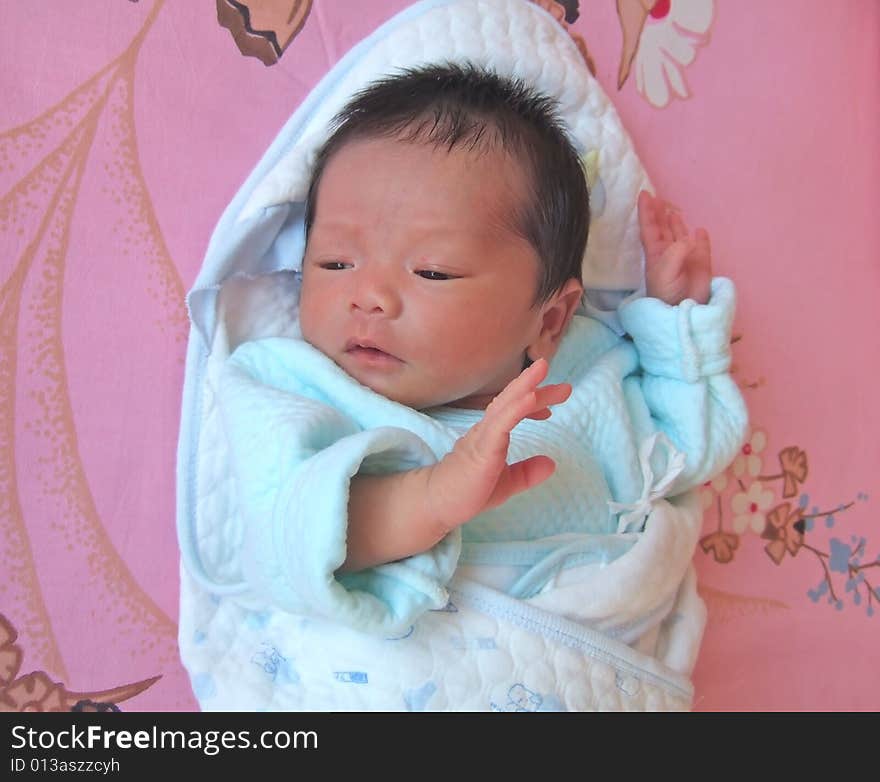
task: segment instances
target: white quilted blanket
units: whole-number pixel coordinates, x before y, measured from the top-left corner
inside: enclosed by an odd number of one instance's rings
[[[297,270],[303,247],[302,210],[311,158],[325,136],[328,121],[356,89],[397,67],[464,59],[522,79],[559,99],[561,112],[581,153],[599,167],[591,183],[598,198],[584,268],[585,284],[593,291],[586,310],[614,326],[614,304],[641,288],[641,254],[635,213],[636,193],[650,185],[610,102],[585,67],[573,42],[555,20],[538,6],[518,0],[428,0],[405,10],[356,47],[327,75],[289,121],[220,220],[189,302],[193,323],[188,350],[178,464],[178,529],[182,554],[179,650],[202,708],[225,710],[287,709],[494,710],[687,709],[692,699],[690,677],[706,618],[690,563],[700,526],[700,510],[693,497],[657,502],[645,531],[613,562],[570,568],[552,587],[527,600],[515,600],[485,585],[489,580],[464,568],[450,586],[450,601],[444,610],[430,612],[398,639],[369,638],[339,625],[271,609],[249,594],[236,565],[242,529],[214,392],[217,375],[230,351],[249,338],[296,335]]]

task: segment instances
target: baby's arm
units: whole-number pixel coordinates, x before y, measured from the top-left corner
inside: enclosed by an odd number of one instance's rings
[[[548,363],[541,358],[515,378],[489,405],[482,420],[457,441],[452,451],[436,464],[395,474],[376,476],[356,476],[350,485],[347,557],[341,570],[354,571],[427,551],[450,532],[486,510],[502,504],[513,495],[539,484],[553,473],[556,464],[549,457],[538,455],[511,465],[506,462],[511,430],[524,418],[547,419],[551,414],[548,406],[564,402],[572,392],[569,383],[538,387],[547,375]]]
[[[646,261],[646,297],[624,305],[619,312],[621,323],[633,339],[639,356],[640,373],[625,380],[624,389],[636,430],[643,434],[660,429],[687,458],[686,468],[675,483],[675,493],[697,485],[724,468],[738,449],[747,424],[747,411],[736,383],[730,376],[730,337],[735,301],[734,285],[727,279],[712,279],[709,235],[701,229],[691,236],[679,215],[661,200],[642,192],[639,197],[639,220]]]

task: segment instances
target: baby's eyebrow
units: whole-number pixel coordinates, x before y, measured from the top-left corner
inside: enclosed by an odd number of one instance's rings
[[[370,249],[369,245],[379,241],[383,242],[382,250],[396,255],[412,257],[412,251],[420,252],[418,248],[422,245],[427,252],[421,252],[418,257],[418,263],[436,263],[448,266],[453,259],[464,262],[500,240],[498,227],[490,222],[472,226],[450,225],[448,221],[430,220],[399,222],[404,230],[393,241],[395,246],[387,245],[394,231],[378,238],[371,232],[371,227],[354,217],[331,215],[324,220],[317,220],[311,229],[308,242],[311,254],[323,256],[328,255],[360,254]]]
[[[426,218],[418,221],[410,219],[406,220],[388,221],[392,225],[398,221],[415,239],[432,238],[436,235],[446,238],[451,238],[454,233],[464,233],[482,235],[486,233],[487,227],[483,224],[473,227],[437,217],[438,218]],[[327,230],[352,234],[358,236],[366,232],[369,226],[355,216],[331,215],[326,217],[318,216],[312,226],[312,232],[321,232]]]
[[[362,234],[365,229],[364,225],[358,221],[349,219],[331,217],[324,219],[316,219],[311,228],[311,234],[316,235],[320,235],[331,231],[333,235],[346,234]]]

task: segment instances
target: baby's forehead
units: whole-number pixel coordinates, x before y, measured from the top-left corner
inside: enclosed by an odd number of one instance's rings
[[[382,202],[398,202],[400,211],[385,215],[395,221],[397,217],[412,217],[413,207],[418,204],[416,215],[429,221],[433,215],[445,222],[451,216],[465,217],[467,225],[480,224],[482,234],[514,233],[521,235],[520,224],[524,211],[528,211],[533,192],[525,166],[500,144],[459,145],[450,149],[419,137],[367,135],[347,140],[327,160],[327,166],[317,193],[317,221],[326,230],[337,229],[340,217],[359,224]],[[456,231],[465,227],[457,223]]]
[[[469,143],[441,144],[423,136],[400,133],[392,135],[371,134],[354,137],[341,144],[326,161],[328,169],[339,155],[344,154],[347,160],[351,160],[353,147],[362,150],[369,174],[376,173],[379,167],[399,166],[406,171],[411,167],[414,160],[430,169],[438,163],[444,166],[448,162],[458,167],[463,177],[478,171],[486,183],[488,192],[491,184],[502,182],[506,191],[518,198],[528,198],[534,190],[534,172],[526,155],[516,154],[503,144],[499,132],[487,132]],[[344,163],[339,169],[339,178],[343,183],[350,172]]]

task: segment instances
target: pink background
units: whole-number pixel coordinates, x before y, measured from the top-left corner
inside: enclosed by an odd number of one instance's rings
[[[178,559],[174,525],[175,457],[187,322],[183,304],[218,216],[289,115],[313,85],[351,46],[408,3],[398,0],[361,3],[315,0],[304,27],[272,68],[241,54],[209,2],[45,1],[0,5],[0,544],[0,708],[47,708],[85,698],[119,703],[123,710],[188,710],[197,707],[176,650]],[[721,502],[707,510],[704,542],[721,523],[738,544],[729,562],[699,547],[695,556],[710,619],[695,677],[697,710],[878,709],[880,697],[876,663],[880,629],[880,599],[868,596],[868,583],[880,592],[880,532],[877,522],[880,415],[876,402],[880,348],[880,223],[872,213],[880,206],[880,6],[872,0],[717,1],[705,44],[683,72],[691,97],[659,107],[637,90],[634,74],[617,90],[622,35],[613,0],[582,0],[573,32],[581,34],[658,190],[711,232],[717,270],[738,283],[736,374],[750,406],[759,469],[776,509],[783,501],[814,515],[804,537],[776,564],[759,533],[733,534],[735,496],[758,478],[730,470]],[[792,497],[783,498],[777,453],[792,445],[807,453],[808,467]],[[709,0],[672,0],[672,14],[688,5]],[[829,519],[823,512],[853,503]],[[161,676],[143,689],[130,686]]]

